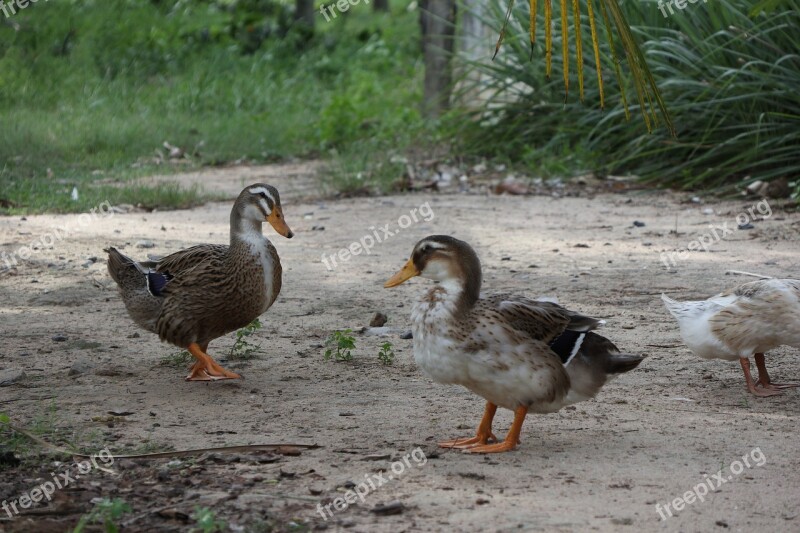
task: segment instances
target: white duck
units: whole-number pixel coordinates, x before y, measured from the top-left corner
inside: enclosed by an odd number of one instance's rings
[[[693,353],[704,358],[719,358],[732,361],[739,360],[743,370],[748,391],[757,396],[773,396],[781,393],[781,389],[800,386],[796,383],[779,384],[772,383],[766,368],[764,356],[765,352],[783,345],[800,348],[800,281],[789,279],[769,279],[746,283],[703,301],[678,302],[662,294],[662,299],[672,316],[677,319],[683,340]],[[759,381],[754,381],[751,375],[749,358],[753,354],[759,373]]]

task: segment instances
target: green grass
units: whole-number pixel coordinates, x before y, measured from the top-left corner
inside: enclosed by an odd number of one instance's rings
[[[266,163],[294,158],[322,158],[328,162],[321,177],[324,192],[354,195],[390,190],[405,170],[391,156],[426,153],[433,147],[446,147],[458,157],[478,156],[518,165],[544,177],[573,175],[585,172],[637,174],[657,185],[727,190],[753,179],[793,178],[800,173],[800,96],[800,59],[794,29],[800,25],[800,0],[774,0],[769,11],[751,15],[752,4],[744,0],[718,0],[688,5],[686,9],[664,19],[654,0],[622,4],[678,129],[677,141],[662,128],[649,135],[639,118],[631,81],[624,81],[632,119],[626,123],[608,44],[601,44],[607,109],[601,110],[586,20],[584,39],[585,103],[578,103],[574,61],[566,104],[560,68],[560,23],[556,21],[553,78],[545,79],[541,40],[530,62],[527,3],[517,3],[498,59],[475,64],[485,75],[482,88],[498,92],[487,107],[472,99],[473,110],[456,109],[441,122],[427,122],[420,116],[423,70],[420,49],[418,9],[409,9],[411,0],[393,0],[391,14],[375,13],[363,2],[327,24],[320,14],[314,34],[291,23],[292,0],[96,1],[61,0],[35,3],[0,25],[0,213],[84,212],[105,201],[159,209],[191,207],[213,198],[208,191],[165,185],[143,187],[136,178],[232,162]],[[164,141],[190,154],[180,164],[164,159]],[[499,31],[504,6],[494,4],[488,21]],[[80,194],[76,202],[69,197],[75,186]]]
[[[133,511],[130,505],[120,498],[112,499],[104,498],[97,502],[89,513],[82,515],[75,527],[70,533],[84,533],[91,525],[99,523],[102,524],[102,530],[106,533],[117,533],[122,530],[118,523],[124,515]]]
[[[77,427],[64,421],[57,405],[54,400],[40,407],[39,412],[28,421],[13,420],[8,413],[0,412],[0,452],[11,452],[18,456],[26,468],[36,468],[41,465],[41,455],[53,455],[53,450],[41,447],[39,443],[31,441],[27,436],[12,429],[9,424],[15,425],[34,436],[44,440],[49,443],[75,452],[92,454],[105,446],[101,433],[95,428],[89,428]]]
[[[143,175],[242,160],[259,164],[291,157],[331,157],[367,140],[383,152],[413,139],[421,119],[417,110],[421,92],[421,66],[416,58],[418,43],[417,12],[404,9],[409,2],[397,0],[392,14],[375,14],[367,5],[327,24],[320,15],[314,37],[290,24],[287,3],[206,1],[157,3],[141,0],[111,0],[104,2],[65,1],[34,4],[13,17],[13,24],[0,24],[0,204],[10,212],[83,211],[103,200],[161,207],[186,207],[208,199],[202,192],[159,187],[149,192],[125,183]],[[189,165],[151,162],[164,140],[191,153]],[[74,185],[82,195],[77,203],[68,198]]]

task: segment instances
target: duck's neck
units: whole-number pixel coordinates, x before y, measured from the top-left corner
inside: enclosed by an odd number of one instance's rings
[[[268,241],[262,232],[262,222],[241,218],[235,211],[231,213],[230,230],[230,240],[231,246],[237,243],[245,243],[254,246]]]
[[[443,302],[452,314],[457,318],[466,315],[473,307],[479,298],[480,288],[480,274],[478,277],[452,278],[440,281],[437,286],[432,289],[431,293],[437,295],[439,301]]]

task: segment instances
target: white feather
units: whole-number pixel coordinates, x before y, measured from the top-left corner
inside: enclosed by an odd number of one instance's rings
[[[580,349],[586,336],[585,333],[581,333],[576,342],[570,355],[567,360],[564,364],[565,367],[569,365],[569,364],[578,352]]]
[[[262,266],[266,291],[266,305],[262,312],[266,311],[269,303],[273,298],[274,289],[273,282],[273,258],[269,251],[270,241],[259,231],[253,228],[245,230],[239,234],[240,239],[248,245],[252,254],[260,260]]]
[[[248,192],[255,195],[265,194],[271,201],[275,206],[275,202],[276,203],[274,198],[268,189],[267,189],[263,187],[254,187],[248,190]]]

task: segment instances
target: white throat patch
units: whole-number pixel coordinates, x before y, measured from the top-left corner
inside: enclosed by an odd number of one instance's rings
[[[247,244],[252,254],[259,259],[263,270],[264,280],[266,289],[267,303],[272,300],[274,288],[273,285],[273,259],[269,251],[270,241],[261,232],[251,229],[239,233],[240,239]]]

